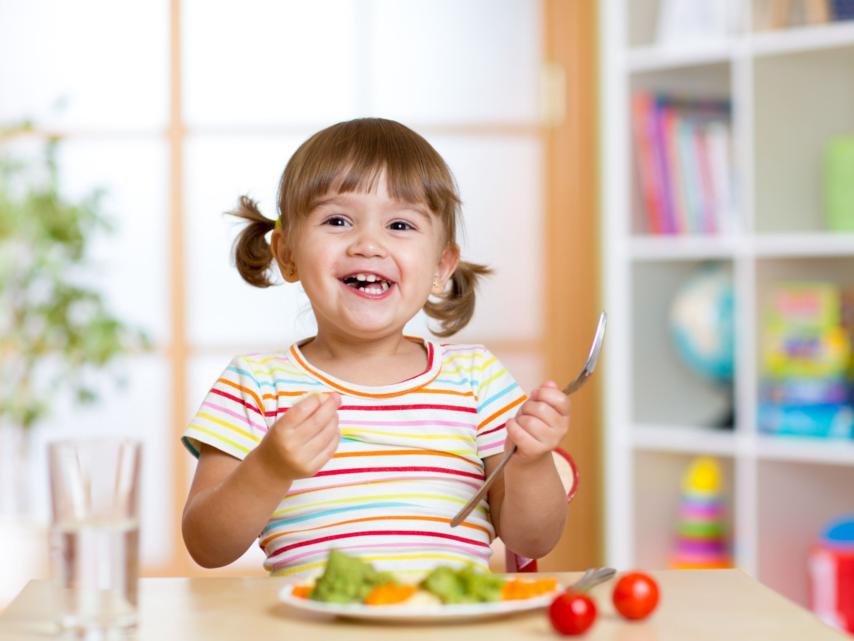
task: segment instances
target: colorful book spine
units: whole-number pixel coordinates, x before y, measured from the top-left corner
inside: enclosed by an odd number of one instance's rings
[[[632,103],[633,115],[632,122],[636,149],[635,158],[640,186],[647,217],[648,227],[655,234],[665,233],[665,213],[663,200],[664,190],[661,184],[661,177],[653,141],[655,122],[651,96],[643,92],[638,92],[633,97]]]
[[[697,169],[701,195],[702,209],[703,231],[707,234],[717,233],[718,225],[716,213],[718,206],[714,185],[708,141],[708,132],[705,123],[695,128],[694,138],[695,150],[698,163]]]
[[[660,186],[662,193],[664,234],[675,234],[679,232],[676,214],[674,210],[673,185],[673,178],[672,169],[669,164],[666,142],[665,123],[666,100],[661,97],[656,97],[653,102],[654,108],[654,144],[656,161],[659,169],[660,179]]]
[[[638,182],[647,230],[654,234],[712,234],[732,228],[733,170],[730,136],[730,107],[727,101],[695,100],[681,100],[638,90],[633,96],[631,114]]]
[[[685,183],[684,168],[680,160],[678,144],[678,135],[679,117],[674,107],[666,107],[663,112],[664,134],[663,146],[671,179],[670,194],[674,218],[675,233],[685,234],[689,229],[686,187]]]
[[[688,233],[704,233],[704,219],[701,186],[699,174],[699,162],[697,158],[694,140],[695,123],[687,118],[682,118],[678,123],[677,131],[678,139],[678,146],[680,154],[679,160],[682,168],[683,191],[685,203],[686,229]]]

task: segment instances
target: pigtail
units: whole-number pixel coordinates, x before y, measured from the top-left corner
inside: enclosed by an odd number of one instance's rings
[[[424,306],[425,313],[440,322],[441,330],[432,332],[439,337],[447,337],[456,333],[465,327],[473,316],[475,305],[475,292],[479,279],[492,273],[492,269],[484,265],[464,261],[460,261],[452,276],[449,289],[439,296],[437,301],[429,300]]]
[[[239,198],[237,208],[225,213],[247,221],[243,229],[235,240],[232,249],[236,266],[243,279],[253,286],[265,288],[274,284],[271,278],[270,269],[273,258],[271,247],[265,235],[275,227],[275,221],[269,219],[262,215],[255,201],[244,195]]]

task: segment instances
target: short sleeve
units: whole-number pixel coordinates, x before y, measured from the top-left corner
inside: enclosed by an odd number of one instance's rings
[[[199,409],[182,435],[182,443],[195,457],[199,457],[199,444],[204,443],[242,460],[260,441],[267,429],[264,404],[260,385],[253,375],[244,359],[237,357],[228,365],[206,396]]]
[[[473,364],[472,379],[473,390],[477,404],[478,425],[476,439],[478,456],[483,459],[493,455],[502,453],[506,436],[506,421],[516,415],[520,406],[528,397],[503,364],[486,348],[481,347],[476,354]]]

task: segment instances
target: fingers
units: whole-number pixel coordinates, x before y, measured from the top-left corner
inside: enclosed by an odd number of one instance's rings
[[[313,435],[311,439],[302,445],[301,450],[301,458],[305,463],[306,467],[314,471],[320,469],[325,462],[335,453],[340,439],[340,433],[338,429],[338,422],[337,417],[333,417],[332,419]]]
[[[538,419],[544,423],[549,424],[557,424],[564,416],[551,405],[541,401],[529,399],[520,408],[518,416],[527,416]]]
[[[342,401],[340,395],[334,393],[313,393],[303,398],[295,404],[275,423],[278,430],[287,430],[291,431],[299,429],[305,424],[316,425],[318,421],[313,421],[319,412],[320,418],[320,424],[325,424],[330,412],[334,413]]]
[[[303,421],[314,413],[324,402],[326,395],[318,393],[312,393],[301,399],[295,404],[289,408],[287,412],[280,420],[284,425],[299,425]]]
[[[337,410],[341,402],[341,398],[339,394],[331,393],[323,399],[310,415],[304,417],[298,416],[301,420],[297,423],[293,423],[293,431],[307,441],[313,437],[318,431],[330,421],[330,419],[337,416]],[[288,412],[289,415],[293,409]]]
[[[569,429],[569,399],[557,386],[553,381],[547,381],[533,392],[521,407],[516,417],[507,423],[508,434],[519,450],[529,456],[536,456],[554,449]]]
[[[311,445],[317,445],[318,448],[316,452],[310,459],[310,464],[315,470],[319,470],[335,453],[338,447],[340,439],[340,435],[336,416],[322,431],[317,438],[312,440]]]
[[[569,397],[560,389],[554,381],[549,380],[542,385],[531,392],[529,401],[542,402],[547,404],[553,408],[561,415],[568,416],[570,412],[570,404]]]
[[[302,478],[314,475],[329,459],[334,453],[340,440],[337,410],[341,403],[341,396],[335,393],[311,394],[293,405],[268,433],[264,440],[275,453],[280,468],[286,470],[289,478]]]
[[[519,424],[518,417],[507,421],[506,426],[508,436],[508,440],[515,444],[520,452],[527,453],[539,452],[543,449],[543,445],[525,429]],[[505,451],[511,446],[506,443],[505,444]]]
[[[337,409],[340,403],[340,396],[338,401],[332,398],[327,400],[316,410],[314,414],[295,429],[297,437],[303,439],[304,446],[311,451],[322,451],[333,438],[337,442],[339,434]]]

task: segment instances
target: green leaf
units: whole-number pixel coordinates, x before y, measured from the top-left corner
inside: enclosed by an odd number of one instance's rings
[[[100,234],[108,235],[115,230],[103,208],[106,192],[95,188],[80,198],[72,199],[60,192],[59,166],[56,161],[60,140],[52,138],[45,142],[42,155],[34,161],[27,162],[8,155],[0,155],[0,374],[4,384],[0,390],[0,415],[28,428],[48,416],[49,407],[44,399],[56,398],[57,389],[69,389],[79,404],[98,401],[94,388],[79,381],[82,368],[107,371],[107,367],[130,352],[151,350],[152,342],[145,332],[129,326],[109,310],[101,292],[84,284],[92,268],[88,263],[91,241]],[[0,128],[0,138],[34,130],[32,123],[25,122],[13,128]],[[51,378],[43,374],[47,362],[59,363],[59,375]]]

